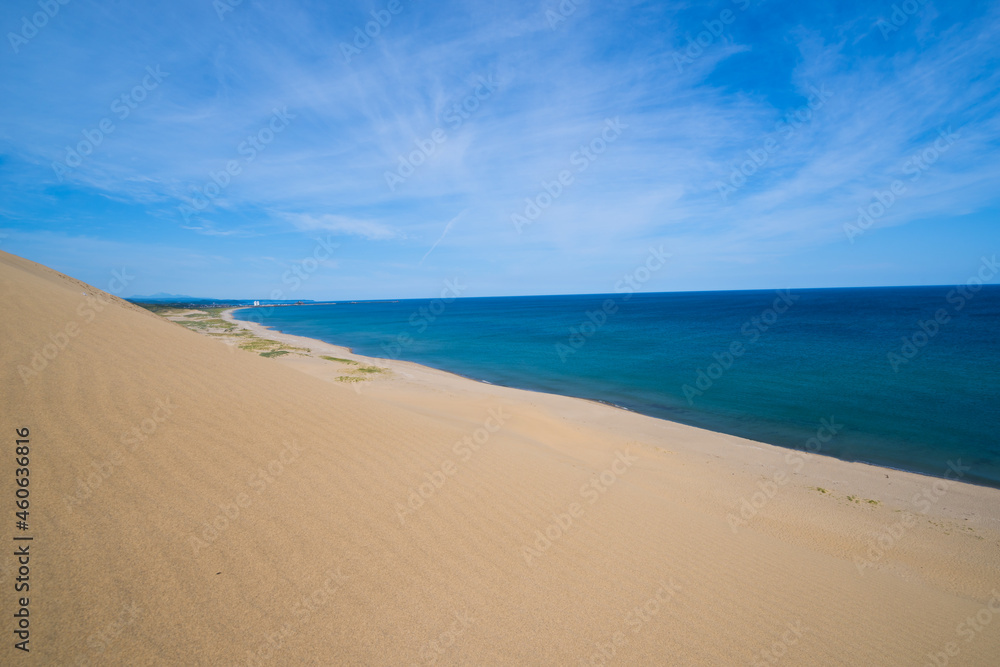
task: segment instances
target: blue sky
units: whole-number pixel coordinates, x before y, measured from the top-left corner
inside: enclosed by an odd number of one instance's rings
[[[996,2],[790,2],[743,0],[708,3],[551,1],[537,2],[364,2],[193,0],[141,3],[76,0],[7,0],[0,11],[0,247],[125,296],[158,292],[234,298],[344,299],[431,297],[456,278],[466,287],[463,296],[609,292],[660,246],[672,258],[642,286],[649,291],[958,283],[973,275],[981,258],[1000,251],[1000,62],[1000,7]],[[874,214],[859,227],[859,207]],[[111,282],[124,269],[127,285]]]

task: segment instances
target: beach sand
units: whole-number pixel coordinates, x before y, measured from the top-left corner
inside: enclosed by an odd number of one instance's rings
[[[262,330],[261,335],[311,350],[268,359],[185,328],[38,264],[0,252],[3,462],[0,466],[4,550],[0,558],[1,664],[76,665],[517,665],[644,664],[657,665],[995,665],[1000,654],[1000,491],[781,449],[576,399],[493,386],[406,362],[365,359],[334,346]],[[28,531],[15,530],[15,429],[30,429],[30,513]],[[13,592],[18,573],[13,536],[30,536],[30,593]],[[322,354],[389,368],[362,382],[343,382],[343,365]],[[19,596],[29,597],[30,654],[14,649]]]

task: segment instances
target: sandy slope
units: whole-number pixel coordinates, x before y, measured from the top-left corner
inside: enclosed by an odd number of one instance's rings
[[[225,345],[105,295],[106,303],[87,301],[100,291],[20,258],[0,253],[3,457],[0,466],[0,539],[31,534],[30,655],[13,649],[16,566],[11,547],[0,556],[0,611],[4,620],[0,664],[318,664],[665,664],[688,665],[770,664],[761,650],[781,652],[783,665],[921,665],[929,654],[951,650],[948,665],[995,665],[1000,644],[1000,492],[927,478],[816,457],[790,460],[786,451],[576,400],[499,388],[404,363],[393,363],[393,378],[359,386],[329,381],[329,361],[295,356],[267,359]],[[14,429],[30,427],[32,506],[28,533],[14,530]],[[736,524],[742,498],[761,506],[743,525]],[[53,335],[65,348],[45,348]],[[913,500],[924,491],[936,502]]]

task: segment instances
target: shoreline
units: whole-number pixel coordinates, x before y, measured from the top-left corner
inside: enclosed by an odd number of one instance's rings
[[[258,335],[267,335],[286,343],[302,346],[328,346],[363,363],[391,368],[393,364],[400,364],[482,385],[543,396],[550,396],[579,401],[678,426],[775,449],[786,452],[795,452],[845,464],[861,466],[883,471],[909,475],[929,480],[943,480],[977,488],[989,489],[1000,493],[1000,487],[974,481],[954,480],[945,476],[949,470],[949,461],[943,462],[941,475],[895,467],[864,461],[843,459],[826,453],[779,445],[686,423],[648,414],[603,400],[500,384],[407,360],[372,357],[355,352],[352,348],[323,341],[319,339],[282,332],[262,324],[235,319],[232,315],[234,311],[263,307],[259,306],[239,306],[224,310],[219,314],[222,319],[240,326],[244,326]],[[283,304],[291,307],[297,304]]]
[[[760,532],[807,549],[817,548],[807,536],[837,537],[823,549],[830,556],[847,559],[860,575],[867,567],[890,573],[901,567],[897,559],[909,560],[893,536],[927,530],[940,533],[946,541],[966,536],[995,544],[1000,555],[1000,489],[859,462],[847,461],[823,454],[795,450],[646,415],[588,399],[491,384],[410,361],[384,359],[357,354],[345,347],[271,329],[257,323],[235,320],[227,310],[222,318],[285,344],[307,347],[315,354],[332,353],[392,370],[392,376],[344,388],[367,398],[423,413],[431,406],[436,420],[450,419],[462,403],[500,403],[519,413],[536,410],[535,423],[544,422],[547,430],[575,432],[580,439],[557,444],[547,440],[538,443],[562,456],[582,458],[594,466],[628,443],[641,446],[643,452],[664,456],[697,480],[683,492],[719,512],[734,536]],[[917,576],[938,587],[952,588],[956,576],[940,563],[915,575],[912,565],[902,566],[907,576]],[[281,357],[276,361],[332,382],[317,359]],[[961,587],[963,596],[988,598],[988,589]],[[426,397],[429,393],[453,396],[446,406]],[[520,435],[535,437],[535,429],[525,429]],[[677,494],[674,487],[653,492]],[[931,544],[936,538],[924,532],[924,540]],[[941,556],[954,566],[952,554]],[[674,476],[673,485],[688,484]],[[582,449],[578,442],[590,440]]]

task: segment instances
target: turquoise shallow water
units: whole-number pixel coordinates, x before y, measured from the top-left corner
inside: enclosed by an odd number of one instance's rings
[[[478,298],[347,303],[245,309],[235,313],[238,319],[257,321],[278,330],[346,346],[363,355],[408,360],[497,384],[600,400],[642,413],[791,448],[804,448],[826,419],[838,425],[837,434],[822,445],[821,454],[940,476],[954,460],[971,467],[963,479],[1000,489],[1000,286],[985,286],[976,292],[952,287],[875,288],[649,294]]]

